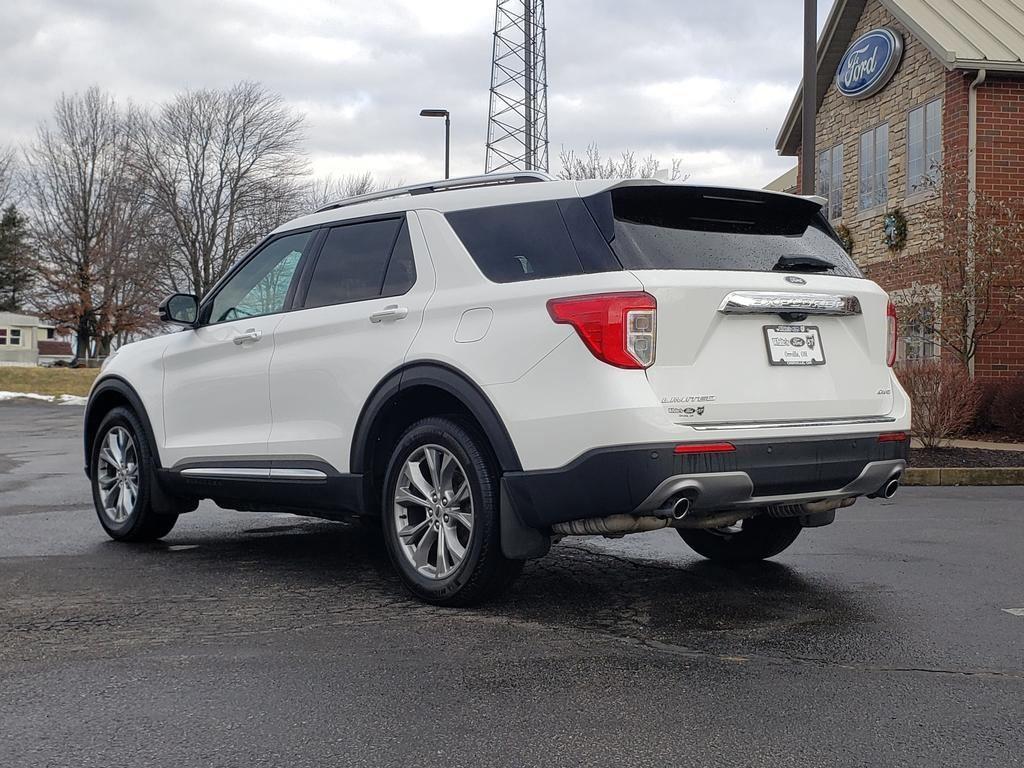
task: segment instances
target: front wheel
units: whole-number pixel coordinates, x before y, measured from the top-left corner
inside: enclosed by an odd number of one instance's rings
[[[157,514],[152,505],[155,477],[155,465],[141,424],[133,412],[126,408],[119,407],[111,410],[105,417],[96,433],[91,456],[91,480],[94,503],[100,523],[110,538],[121,541],[149,541],[161,538],[171,531],[178,518],[178,514]]]
[[[382,518],[385,540],[392,561],[408,589],[419,598],[438,605],[461,606],[476,603],[500,593],[520,572],[523,562],[505,559],[500,548],[499,477],[489,446],[472,426],[447,418],[435,417],[417,422],[401,437],[393,453],[385,479]]]
[[[743,520],[732,526],[715,529],[677,529],[678,533],[691,549],[710,560],[725,563],[748,563],[770,558],[782,552],[794,542],[803,528],[798,518],[785,518],[755,517]]]

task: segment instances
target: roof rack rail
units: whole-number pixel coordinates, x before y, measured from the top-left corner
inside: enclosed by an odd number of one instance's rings
[[[554,181],[554,177],[540,171],[525,171],[521,172],[497,173],[457,178],[406,186],[350,197],[331,203],[316,210],[318,213],[366,202],[408,195],[417,195],[443,191],[477,188],[496,185],[509,184]]]

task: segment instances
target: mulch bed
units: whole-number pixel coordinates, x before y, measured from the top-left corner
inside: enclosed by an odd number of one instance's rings
[[[988,468],[1011,467],[1024,467],[1024,451],[1002,451],[968,448],[953,448],[942,449],[910,449],[909,466],[922,468],[926,467],[937,468],[980,467]]]
[[[993,431],[989,432],[977,432],[964,435],[962,439],[992,442],[1004,442],[1024,444],[1024,434],[1016,434],[1004,431]]]

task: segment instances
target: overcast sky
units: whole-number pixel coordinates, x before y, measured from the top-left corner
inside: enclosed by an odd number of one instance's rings
[[[453,113],[453,175],[480,173],[483,169],[494,12],[491,0],[30,0],[4,0],[0,33],[0,146],[29,139],[37,122],[47,117],[57,96],[96,84],[123,98],[150,104],[184,88],[221,87],[242,79],[261,80],[307,115],[308,151],[317,174],[370,171],[381,177],[413,182],[442,176],[443,124],[418,117],[420,107],[446,107]],[[776,156],[774,141],[800,78],[802,3],[798,0],[547,0],[549,114],[552,172],[561,146],[581,149],[595,141],[607,155],[629,148],[667,160],[677,156],[693,181],[761,186],[793,165],[793,160]],[[832,1],[819,0],[819,28]]]

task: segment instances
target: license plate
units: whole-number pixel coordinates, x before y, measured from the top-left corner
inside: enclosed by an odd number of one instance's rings
[[[770,364],[774,366],[809,366],[826,364],[818,326],[790,325],[782,326],[764,326],[764,335]]]

